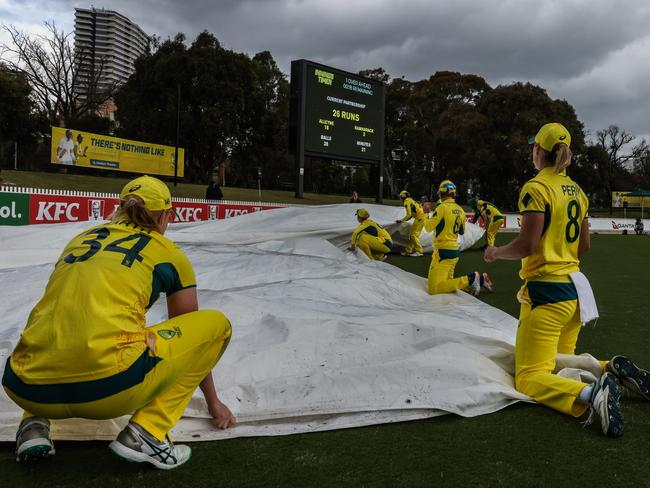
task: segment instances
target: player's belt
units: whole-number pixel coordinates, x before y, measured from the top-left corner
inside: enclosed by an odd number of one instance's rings
[[[157,357],[150,356],[148,347],[142,354],[127,370],[105,378],[80,382],[51,384],[32,384],[23,382],[12,369],[10,359],[7,360],[2,380],[2,384],[13,393],[23,399],[37,403],[50,404],[86,403],[102,399],[118,393],[143,382],[145,377],[162,359]]]
[[[578,299],[577,291],[573,282],[567,282],[528,281],[526,284],[529,296],[533,309],[539,306],[574,300]]]

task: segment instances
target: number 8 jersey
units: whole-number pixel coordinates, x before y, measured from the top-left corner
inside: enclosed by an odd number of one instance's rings
[[[544,222],[540,244],[535,252],[522,260],[521,279],[532,279],[543,276],[564,276],[579,270],[578,248],[582,222],[587,217],[588,199],[580,187],[563,172],[557,174],[552,167],[542,168],[537,176],[526,182],[521,190],[518,205],[520,214],[531,212],[544,213]]]
[[[187,257],[174,243],[157,232],[144,230],[126,220],[91,228],[72,239],[62,253],[49,280],[44,295],[31,312],[27,325],[11,357],[11,365],[14,372],[26,382],[35,384],[64,383],[105,378],[126,370],[146,349],[145,313],[158,298],[161,292],[170,295],[182,289],[196,286],[194,271]]]

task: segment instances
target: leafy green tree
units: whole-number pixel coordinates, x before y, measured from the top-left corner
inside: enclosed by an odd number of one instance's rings
[[[19,161],[19,167],[26,168],[25,163],[29,161],[36,148],[38,140],[48,131],[47,122],[40,115],[32,98],[32,91],[27,78],[21,73],[10,69],[4,65],[0,63],[0,163],[6,167],[13,167],[14,159],[14,149],[18,149]]]

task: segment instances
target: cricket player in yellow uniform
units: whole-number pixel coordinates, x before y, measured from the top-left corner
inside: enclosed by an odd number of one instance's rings
[[[617,437],[622,435],[624,426],[619,402],[622,385],[650,401],[650,375],[624,356],[615,356],[610,362],[601,362],[602,374],[596,383],[588,384],[554,374],[557,353],[573,355],[581,325],[581,309],[587,310],[593,300],[588,281],[579,271],[579,256],[589,250],[588,200],[581,188],[565,173],[572,156],[570,149],[571,136],[565,127],[558,123],[551,123],[543,126],[531,142],[533,146],[533,162],[538,174],[521,188],[519,199],[519,210],[522,216],[521,230],[518,237],[505,246],[485,248],[485,259],[488,263],[498,259],[522,259],[520,276],[525,282],[518,295],[521,305],[515,355],[515,385],[517,390],[550,407],[566,414],[578,417],[588,410],[600,418],[601,427],[606,436]]]
[[[495,242],[496,236],[504,221],[504,217],[498,209],[498,208],[491,203],[483,200],[477,200],[473,206],[475,212],[473,220],[473,223],[477,223],[479,218],[482,217],[485,228],[487,243],[488,246],[494,246]]]
[[[25,412],[17,436],[17,457],[19,461],[51,456],[55,451],[49,436],[49,420],[70,418],[109,419],[133,413],[130,422],[109,448],[129,461],[150,463],[161,469],[171,469],[184,463],[191,455],[190,447],[171,444],[168,433],[181,417],[197,386],[202,388],[214,425],[225,429],[236,422],[232,413],[217,397],[211,371],[229,343],[231,328],[228,319],[218,311],[199,311],[195,277],[191,264],[181,249],[163,235],[173,214],[171,196],[166,185],[155,177],[143,176],[128,183],[121,192],[120,205],[111,221],[89,229],[71,240],[62,252],[41,299],[32,311],[19,341],[6,364],[2,383],[7,393]],[[145,326],[145,313],[159,298],[160,293],[165,293],[169,320],[150,327]]]
[[[454,271],[460,256],[460,249],[457,236],[464,234],[465,226],[465,211],[455,202],[456,185],[448,179],[440,184],[438,191],[441,202],[435,209],[432,216],[425,219],[425,231],[435,233],[433,244],[434,249],[428,275],[428,290],[430,294],[449,293],[459,289],[466,290],[476,297],[480,292],[481,288],[492,290],[492,284],[487,274],[476,271],[464,276],[454,278]],[[431,206],[426,202],[424,210],[428,215]]]
[[[393,244],[391,236],[382,226],[371,220],[369,212],[365,208],[361,208],[356,211],[356,215],[359,225],[354,231],[351,238],[351,250],[355,251],[357,247],[371,260],[385,260],[386,256],[393,248]]]
[[[423,249],[419,238],[424,226],[424,222],[425,216],[421,206],[412,198],[406,190],[400,192],[400,198],[405,209],[406,213],[402,219],[396,220],[396,223],[403,223],[413,218],[413,223],[410,230],[409,241],[405,249],[404,255],[414,257],[423,256]]]

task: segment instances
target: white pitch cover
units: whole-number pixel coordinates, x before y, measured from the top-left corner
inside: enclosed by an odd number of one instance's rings
[[[463,292],[429,297],[425,280],[384,262],[370,262],[363,254],[346,251],[351,233],[357,224],[354,211],[362,205],[393,234],[405,233],[408,225],[393,223],[404,214],[402,208],[372,205],[347,204],[312,207],[289,207],[244,215],[232,219],[172,225],[167,235],[186,252],[197,273],[200,308],[222,310],[233,323],[233,339],[213,373],[220,397],[238,418],[239,425],[224,432],[211,429],[199,390],[172,434],[176,442],[265,435],[281,435],[425,418],[448,413],[473,416],[494,412],[514,402],[528,399],[513,389],[513,354],[517,320]],[[0,325],[0,372],[24,327],[30,309],[40,298],[53,266],[67,241],[92,223],[0,227],[0,285],[3,291],[2,321]],[[53,422],[53,439],[112,439],[125,423],[126,417],[110,421],[65,420]],[[0,390],[0,441],[12,441],[22,412]],[[165,299],[161,298],[147,315],[149,325],[166,319]],[[470,247],[483,233],[470,223],[463,247]]]

